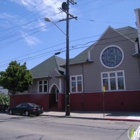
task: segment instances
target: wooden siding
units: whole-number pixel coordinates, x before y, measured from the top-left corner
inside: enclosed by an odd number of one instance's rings
[[[105,111],[140,111],[140,91],[126,91],[122,92],[105,92],[104,95]],[[70,107],[71,111],[103,111],[103,92],[95,93],[91,92],[93,93],[86,93],[78,94],[80,93],[70,94]],[[14,98],[14,105],[12,96],[10,96],[10,104],[11,106],[16,105],[22,102],[32,102],[37,104],[41,106],[46,110],[51,110],[50,105],[51,94],[28,94],[24,95],[15,95]],[[56,111],[64,111],[65,109],[65,95],[63,94],[59,94],[58,97],[58,105],[56,109]]]
[[[115,31],[111,28],[109,28],[92,49],[90,52],[91,60],[93,60],[93,63],[82,65],[70,66],[70,75],[77,75],[81,74],[83,75],[84,83],[84,92],[101,92],[102,89],[101,84],[101,72],[105,72],[114,71],[124,70],[126,87],[126,90],[139,90],[140,88],[140,75],[139,70],[138,59],[133,57],[132,55],[135,51],[135,43],[126,38],[122,35]],[[123,50],[124,54],[124,59],[122,63],[118,67],[114,68],[107,68],[102,65],[100,61],[100,55],[103,49],[110,45],[116,45],[120,47]]]
[[[105,111],[140,111],[140,91],[131,91],[127,92],[108,92],[104,93],[104,99],[105,107]],[[100,91],[100,93],[94,93],[72,94],[70,96],[70,102],[71,110],[78,111],[76,110],[91,111],[103,111],[103,95]]]

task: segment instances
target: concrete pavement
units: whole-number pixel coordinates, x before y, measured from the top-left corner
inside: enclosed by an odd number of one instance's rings
[[[140,112],[105,112],[103,115],[103,112],[87,112],[75,111],[70,113],[70,116],[65,116],[65,112],[55,111],[45,111],[42,115],[57,117],[66,117],[75,118],[88,119],[101,120],[105,120],[120,121],[136,121],[140,122]]]

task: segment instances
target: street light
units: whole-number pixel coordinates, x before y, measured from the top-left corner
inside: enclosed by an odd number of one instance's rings
[[[66,113],[65,111],[66,115],[65,113],[66,116],[70,116],[70,87],[69,72],[69,0],[67,0],[67,7],[66,12],[67,10],[66,15],[67,15],[66,22],[66,33],[62,30],[58,27],[60,26],[58,26],[52,21],[48,18],[44,18],[44,20],[48,22],[52,22],[66,37],[66,87],[65,102],[66,104],[65,109]]]
[[[58,26],[51,20],[49,18],[45,17],[44,20],[48,22],[52,22],[62,33],[66,36],[66,33]]]

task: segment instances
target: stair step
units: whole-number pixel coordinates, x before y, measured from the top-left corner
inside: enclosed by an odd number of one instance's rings
[[[52,111],[58,111],[58,107],[57,104],[51,107],[50,108],[49,110]]]

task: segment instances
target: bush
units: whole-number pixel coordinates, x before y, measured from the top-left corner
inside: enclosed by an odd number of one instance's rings
[[[11,95],[7,94],[0,93],[0,105],[5,105],[9,106],[10,102],[10,96]]]

